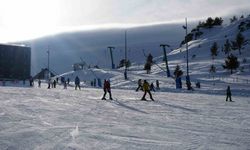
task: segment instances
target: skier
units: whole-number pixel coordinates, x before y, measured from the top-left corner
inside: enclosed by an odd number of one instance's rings
[[[110,82],[108,80],[104,80],[104,87],[103,85],[104,94],[102,98],[102,100],[106,100],[106,98],[105,98],[107,91],[109,94],[109,99],[112,100],[113,100],[112,97],[111,91]]]
[[[56,85],[57,81],[55,79],[53,82],[53,88],[56,88]]]
[[[61,83],[64,83],[65,79],[64,77],[60,77],[62,78],[60,79]]]
[[[30,81],[30,86],[31,86],[35,85],[33,83],[34,81],[32,76],[30,76],[29,83]]]
[[[145,97],[147,93],[150,95],[150,98],[153,102],[154,100],[150,91],[150,85],[149,84],[145,79],[143,85],[144,94],[142,98],[140,99],[142,100],[146,100]]]
[[[76,76],[75,81],[75,89],[76,91],[78,86],[79,90],[81,90],[80,84],[80,80],[78,76]]]
[[[196,88],[200,88],[201,86],[200,87],[200,82],[198,80],[196,83]]]
[[[155,88],[153,82],[150,84],[150,91],[154,91],[155,93]]]
[[[64,89],[67,89],[67,82],[65,80],[63,84],[64,84]]]
[[[227,96],[226,97],[226,101],[228,101],[228,97],[232,103],[231,94],[230,86],[228,86],[226,92]]]
[[[48,80],[48,89],[50,89],[51,81],[50,77]]]
[[[137,93],[139,89],[142,90],[143,90],[141,78],[140,80],[139,78],[138,82],[138,86],[136,90]]]
[[[41,85],[41,81],[42,80],[38,79],[38,86],[40,89]]]
[[[67,77],[67,83],[69,86],[70,81],[69,77],[68,79]]]
[[[156,89],[159,90],[160,90],[159,84],[159,80],[156,80]]]

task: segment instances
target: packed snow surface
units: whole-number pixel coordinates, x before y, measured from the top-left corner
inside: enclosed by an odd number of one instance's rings
[[[100,100],[103,93],[102,89],[90,88],[84,88],[80,91],[70,87],[66,90],[60,86],[55,89],[47,89],[44,83],[42,88],[0,87],[0,150],[25,150],[30,149],[41,150],[48,149],[69,150],[74,149],[78,150],[87,149],[156,149],[210,149],[245,150],[250,147],[250,101],[249,96],[233,95],[234,102],[225,102],[225,94],[211,94],[201,93],[197,91],[189,92],[156,92],[152,94],[156,101],[139,101],[143,93],[132,90],[114,89],[112,90],[114,101],[107,100],[107,101]]]

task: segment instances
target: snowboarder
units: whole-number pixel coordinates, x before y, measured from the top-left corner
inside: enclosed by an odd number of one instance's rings
[[[145,80],[144,79],[143,88],[144,94],[142,98],[140,99],[142,100],[146,100],[145,97],[147,93],[150,95],[150,98],[153,102],[154,100],[150,91],[150,87],[149,83]]]
[[[41,81],[42,80],[38,79],[38,86],[40,89],[41,85]]]
[[[159,80],[156,80],[156,89],[159,90],[160,90],[159,84]]]
[[[108,80],[104,80],[103,91],[104,89],[104,94],[102,98],[102,100],[106,100],[106,98],[105,98],[107,91],[109,94],[109,99],[112,100],[113,100],[112,97],[110,83]]]
[[[81,90],[80,84],[80,80],[78,76],[76,76],[75,81],[75,89],[76,91],[78,86],[79,90]]]
[[[155,88],[153,82],[150,84],[150,91],[154,91],[155,93]]]
[[[137,93],[139,89],[142,90],[143,90],[141,78],[140,80],[139,78],[138,82],[138,86],[136,90]]]
[[[227,102],[229,97],[230,100],[228,100],[232,102],[231,95],[231,93],[230,86],[228,86],[226,91],[227,97],[226,95],[226,100]]]

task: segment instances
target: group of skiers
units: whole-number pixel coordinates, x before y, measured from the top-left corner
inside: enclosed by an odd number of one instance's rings
[[[154,84],[154,83],[149,84],[147,80],[145,80],[139,79],[137,83],[138,85],[138,86],[135,91],[137,92],[140,90],[144,92],[143,96],[142,96],[141,100],[146,100],[146,96],[148,93],[150,98],[153,102],[154,100],[151,93],[151,91],[161,90],[160,89],[159,84],[159,80],[156,80],[156,90]],[[105,78],[103,85],[103,89],[104,93],[102,99],[102,100],[106,100],[106,94],[109,93],[109,99],[112,100],[113,100],[111,91],[110,80],[106,80]],[[229,87],[228,85],[226,92],[226,101],[228,101],[232,102],[231,93],[230,85]],[[80,79],[77,75],[75,78],[75,90],[79,89],[80,90],[81,90],[80,81]],[[58,81],[55,80],[54,79],[52,83],[50,79],[49,81],[48,84],[48,88],[49,90],[52,85],[52,88],[56,88]],[[67,81],[65,80],[62,82],[64,86],[64,89],[67,89],[67,85],[69,85],[70,78],[69,80],[69,77]],[[33,78],[30,78],[30,86],[33,86],[34,84]],[[39,78],[38,83],[38,87],[41,87],[41,81]],[[198,87],[200,88],[200,83],[196,83]]]
[[[157,91],[155,89],[155,87],[153,83],[150,84],[146,81],[148,80],[144,80],[142,84],[142,79],[139,79],[138,82],[138,86],[136,90],[137,93],[139,90],[145,91],[144,92],[144,94],[142,98],[140,99],[142,100],[146,100],[145,97],[148,92],[149,95],[151,100],[154,101],[154,100],[150,91],[155,91],[153,92]],[[156,88],[158,90],[160,89],[159,84],[159,80],[156,80]]]
[[[135,90],[138,91],[139,89],[144,91],[144,94],[142,98],[140,99],[142,100],[146,100],[146,98],[145,98],[147,94],[148,93],[150,97],[150,98],[153,102],[154,100],[150,91],[153,90],[151,89],[155,87],[150,86],[148,82],[146,81],[148,80],[144,80],[143,85],[140,78],[138,81],[138,88]],[[104,80],[104,84],[103,87],[104,93],[102,99],[102,100],[106,100],[106,95],[108,91],[109,94],[109,99],[112,100],[113,100],[111,90],[110,81],[108,80]],[[158,84],[159,86],[159,82],[158,80]],[[153,85],[153,84],[154,83],[150,84]]]

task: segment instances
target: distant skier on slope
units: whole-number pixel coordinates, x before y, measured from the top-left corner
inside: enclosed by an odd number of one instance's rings
[[[149,83],[145,80],[144,79],[143,88],[144,94],[142,98],[140,99],[142,100],[146,100],[145,95],[146,97],[147,92],[150,96],[150,98],[153,102],[154,100],[150,91],[150,87]]]
[[[52,88],[56,88],[57,81],[55,79],[52,84],[53,85]]]
[[[76,91],[78,86],[79,90],[81,90],[80,84],[80,80],[78,76],[76,76],[75,81],[75,89]]]
[[[42,80],[38,79],[38,86],[40,89],[41,85],[41,81]]]
[[[150,91],[154,91],[155,93],[155,87],[153,83],[153,81],[150,85]]]
[[[230,100],[228,100],[232,102],[231,93],[230,85],[229,87],[228,85],[226,92],[227,97],[226,95],[226,100],[227,102],[229,97]]]
[[[156,80],[156,89],[159,90],[160,90],[159,84],[159,80]]]
[[[139,79],[137,83],[138,85],[137,89],[136,90],[137,93],[139,89],[142,90],[143,90],[142,83],[141,79]]]
[[[65,80],[63,84],[64,85],[64,89],[67,89],[67,82]]]
[[[30,85],[31,87],[34,86],[34,80],[32,76],[30,76],[29,83],[30,81]]]
[[[51,87],[51,78],[49,78],[48,81],[48,87],[46,88],[50,89]]]
[[[70,79],[68,77],[67,79],[67,85],[71,84],[70,83]]]
[[[111,91],[110,82],[108,80],[104,80],[104,87],[103,85],[104,94],[102,98],[102,100],[106,100],[106,98],[105,98],[107,91],[109,94],[109,99],[112,100],[113,100],[112,97]]]

